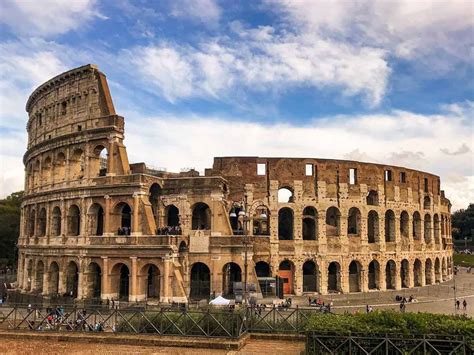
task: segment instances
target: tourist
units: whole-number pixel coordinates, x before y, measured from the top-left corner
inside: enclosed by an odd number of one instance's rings
[[[463,301],[463,310],[466,311],[467,309],[467,302],[465,298]]]
[[[460,308],[460,301],[458,300],[456,300],[455,304],[456,302],[456,309],[459,310]]]

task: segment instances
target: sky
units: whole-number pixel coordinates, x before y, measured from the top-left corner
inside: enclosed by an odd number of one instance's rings
[[[26,149],[26,100],[34,88],[61,72],[89,63],[97,64],[107,77],[117,113],[126,118],[126,144],[130,162],[145,161],[148,165],[174,171],[192,167],[201,171],[212,166],[213,157],[238,155],[330,158],[385,163],[421,170],[440,175],[443,189],[456,210],[474,202],[474,2],[459,0],[442,1],[382,0],[341,1],[277,0],[250,1],[196,0],[148,1],[142,0],[1,0],[0,6],[0,198],[22,189],[24,184],[22,157]]]

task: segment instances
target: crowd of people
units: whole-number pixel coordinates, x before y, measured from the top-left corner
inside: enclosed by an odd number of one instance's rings
[[[182,230],[180,226],[165,226],[167,227],[163,227],[157,228],[156,233],[156,235],[180,235],[182,234]]]
[[[130,235],[131,233],[131,228],[126,226],[118,228],[117,234],[120,235]]]
[[[319,297],[318,298],[314,298],[308,297],[308,305],[311,307],[319,307],[319,310],[322,312],[331,312],[331,309],[333,305],[333,301],[331,300],[330,302],[326,303]]]
[[[58,331],[62,330],[73,331],[83,331],[100,332],[104,331],[104,326],[100,321],[92,324],[88,322],[86,310],[79,310],[76,315],[75,319],[69,315],[65,313],[64,308],[60,306],[55,308],[47,308],[46,311],[47,315],[44,321],[37,326],[35,321],[31,321],[28,326],[32,330],[37,330],[41,331],[46,330],[53,330]],[[30,303],[27,308],[31,311],[32,307]],[[41,319],[40,314],[37,314],[37,319]],[[39,312],[37,309],[35,312]]]

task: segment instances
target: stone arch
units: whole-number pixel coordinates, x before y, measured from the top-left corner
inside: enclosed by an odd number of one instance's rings
[[[77,264],[73,261],[70,261],[66,269],[66,294],[71,297],[76,298],[77,298],[78,294],[79,273],[79,269]]]
[[[368,289],[371,290],[376,289],[380,289],[380,266],[378,261],[377,260],[373,260],[369,263],[368,268]]]
[[[131,235],[132,219],[132,210],[129,204],[125,202],[120,202],[115,205],[113,211],[115,223],[114,224],[114,229],[117,230],[117,234],[122,235]]]
[[[402,211],[400,217],[400,235],[405,238],[408,238],[409,236],[409,216],[407,212],[406,211]]]
[[[438,283],[442,282],[442,278],[441,265],[440,261],[438,257],[436,257],[435,262],[434,269],[435,267],[435,282]]]
[[[430,243],[432,242],[431,233],[432,226],[431,223],[431,215],[429,214],[425,214],[424,219],[424,237],[425,243],[429,244]]]
[[[64,153],[63,152],[59,152],[56,156],[56,158],[54,162],[54,182],[61,182],[65,180],[66,178],[66,158]]]
[[[257,278],[262,277],[271,277],[271,270],[270,266],[267,262],[263,261],[260,261],[255,264],[255,270],[257,277]]]
[[[425,210],[429,210],[431,207],[431,201],[430,197],[426,196],[425,195],[423,202],[423,206]]]
[[[58,262],[54,261],[49,265],[48,272],[48,288],[47,293],[54,296],[58,294],[59,292],[59,267]]]
[[[426,285],[430,285],[434,283],[433,276],[432,278],[433,272],[432,262],[430,258],[427,258],[425,261],[425,283]]]
[[[82,149],[80,148],[75,148],[69,158],[69,165],[68,163],[69,171],[69,176],[70,180],[74,180],[81,179],[84,177],[84,153]]]
[[[395,261],[391,260],[388,260],[386,265],[385,272],[386,288],[389,289],[395,289],[396,287],[396,265]]]
[[[413,266],[414,286],[417,287],[422,286],[423,272],[422,268],[422,264],[420,260],[419,259],[415,259]]]
[[[359,209],[355,207],[349,208],[348,217],[347,230],[347,234],[350,235],[360,236],[361,226],[361,214]]]
[[[303,240],[317,240],[317,220],[318,222],[317,212],[314,207],[309,206],[304,208],[303,213],[302,228],[302,232]]]
[[[211,230],[211,209],[207,204],[202,202],[198,202],[193,206],[192,211],[192,230]]]
[[[379,237],[379,219],[378,214],[376,211],[372,210],[368,213],[368,243],[375,243],[378,241]]]
[[[357,260],[353,260],[349,265],[349,292],[360,292],[361,290],[361,280],[362,268],[361,264]]]
[[[155,221],[156,225],[159,226],[159,212],[161,204],[160,198],[162,194],[162,188],[158,183],[154,183],[150,186],[149,193],[149,202],[150,202]]]
[[[73,204],[69,207],[68,214],[68,235],[75,236],[79,236],[81,232],[80,228],[81,222],[80,210],[78,206]]]
[[[55,206],[52,211],[51,226],[51,235],[54,236],[60,236],[61,234],[62,217],[60,208],[57,206]]]
[[[93,148],[93,153],[89,160],[90,177],[102,176],[106,176],[107,174],[108,150],[104,145],[100,144]]]
[[[43,184],[46,185],[51,183],[52,171],[52,161],[50,156],[47,156],[44,160],[42,166],[42,170],[41,175]]]
[[[27,188],[30,190],[34,188],[34,176],[33,165],[30,163],[26,169],[27,184]]]
[[[165,212],[166,216],[167,226],[173,227],[177,227],[180,226],[180,217],[179,210],[175,205],[171,204],[171,205],[166,206]]]
[[[388,242],[394,242],[395,240],[395,215],[393,211],[389,209],[389,210],[386,211],[385,216],[385,241]]]
[[[378,192],[374,190],[370,190],[367,195],[366,200],[367,205],[378,206]]]
[[[104,232],[104,211],[102,207],[99,203],[94,203],[89,207],[88,216],[88,234],[92,236],[102,236]]]
[[[326,212],[326,236],[339,236],[340,234],[340,220],[341,214],[338,208],[333,206],[329,208]]]
[[[192,265],[190,273],[190,299],[208,299],[210,296],[210,292],[211,276],[209,267],[205,264],[201,262],[198,262]]]
[[[409,263],[407,259],[404,259],[401,261],[400,268],[401,288],[408,288],[409,286],[409,281],[410,277],[409,272]]]
[[[25,287],[26,291],[31,291],[33,286],[32,282],[33,276],[33,260],[31,259],[29,259],[26,264],[26,283]]]
[[[34,187],[36,187],[35,188],[39,186],[41,180],[40,161],[38,158],[33,165]]]
[[[334,261],[328,265],[328,292],[340,292],[342,291],[341,284],[341,268],[339,263]]]
[[[29,212],[28,217],[28,222],[27,233],[28,237],[32,237],[35,236],[36,228],[36,211],[35,209],[31,209]]]
[[[84,275],[86,280],[85,295],[86,298],[93,298],[97,299],[101,298],[102,280],[102,272],[101,268],[97,262],[91,262],[87,268],[86,275]]]
[[[280,240],[293,240],[293,232],[294,218],[294,214],[292,209],[287,207],[283,207],[278,212],[278,236]]]
[[[160,299],[161,283],[161,272],[158,266],[152,263],[148,263],[142,267],[139,276],[140,281],[141,285],[139,288],[140,292],[144,295],[146,299]]]
[[[440,244],[440,219],[438,214],[435,214],[433,219],[434,229],[434,240],[436,244]]]
[[[131,280],[130,275],[130,270],[128,265],[124,263],[118,262],[112,267],[111,272],[110,282],[112,293],[115,299],[128,300],[130,293],[130,284]]]
[[[421,240],[421,236],[422,232],[421,227],[421,217],[418,211],[415,211],[413,215],[413,239],[416,240]]]
[[[229,262],[224,265],[222,270],[223,276],[222,278],[223,282],[222,287],[223,295],[228,296],[235,296],[234,289],[234,282],[242,282],[242,271],[239,265],[233,262]]]
[[[42,293],[43,291],[44,270],[44,264],[40,259],[36,265],[35,279],[35,283],[34,290],[37,292]]]
[[[253,213],[253,235],[270,235],[270,212],[267,206],[263,205],[258,205],[255,209]]]
[[[44,207],[40,209],[38,216],[38,229],[39,237],[42,237],[46,235],[47,220],[47,216],[46,207],[45,209]]]
[[[286,294],[293,294],[294,290],[294,277],[295,267],[293,262],[289,260],[285,259],[279,265],[279,267],[278,276],[283,279],[283,293]]]
[[[293,191],[290,187],[281,187],[280,189],[279,187],[277,198],[278,196],[278,202],[281,203],[292,203],[294,202],[294,198]]]
[[[303,263],[302,267],[303,279],[303,292],[317,292],[318,290],[318,268],[316,263],[312,260],[308,260]]]

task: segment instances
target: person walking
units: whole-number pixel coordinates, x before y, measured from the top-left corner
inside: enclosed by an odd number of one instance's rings
[[[460,301],[458,300],[456,300],[456,309],[459,310],[460,308]]]
[[[467,302],[465,298],[463,301],[463,310],[466,311],[467,309]]]

